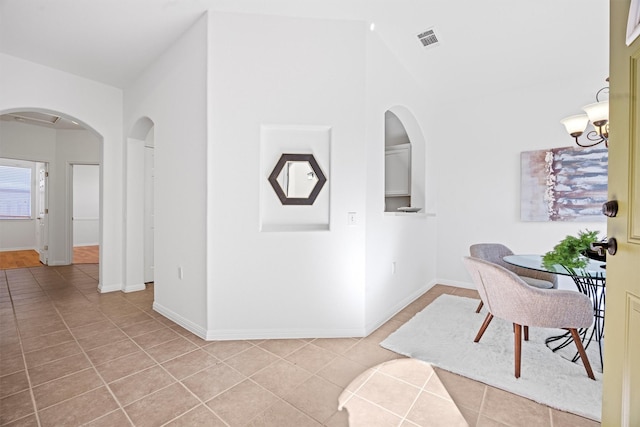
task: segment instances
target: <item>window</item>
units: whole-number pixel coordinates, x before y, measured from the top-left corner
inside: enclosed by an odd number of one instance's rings
[[[33,171],[33,166],[27,166],[28,162],[9,161],[4,159],[0,161],[0,219],[29,219],[32,217],[33,183],[32,177]]]

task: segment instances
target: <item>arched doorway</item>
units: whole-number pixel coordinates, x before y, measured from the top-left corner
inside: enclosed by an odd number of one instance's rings
[[[154,281],[154,149],[154,122],[147,117],[142,117],[135,123],[127,139],[126,152],[126,221],[125,225],[126,245],[126,255],[125,266],[126,274],[124,292],[130,292],[145,289],[145,284]]]
[[[19,108],[0,111],[2,145],[0,147],[0,157],[33,162],[37,165],[36,182],[34,194],[36,210],[32,218],[34,239],[42,263],[50,265],[67,265],[73,262],[74,235],[73,214],[73,185],[70,170],[72,163],[83,163],[97,165],[101,171],[103,137],[90,126],[75,117],[53,110],[37,108]],[[102,173],[97,173],[95,187],[97,192],[94,225],[90,231],[93,236],[85,238],[100,246],[102,242],[101,226],[102,210]]]

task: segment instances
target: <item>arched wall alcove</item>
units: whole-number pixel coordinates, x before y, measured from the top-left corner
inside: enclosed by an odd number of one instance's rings
[[[406,132],[410,146],[410,202],[412,207],[421,208],[421,212],[425,212],[426,195],[425,180],[426,173],[425,168],[426,141],[421,128],[413,113],[405,106],[400,105],[396,105],[386,109],[400,122],[399,126],[403,127]],[[392,145],[402,144],[402,141],[393,141]]]
[[[102,283],[103,214],[104,210],[103,195],[103,163],[104,143],[103,136],[91,125],[72,115],[56,110],[31,106],[0,109],[0,116],[15,113],[42,113],[71,121],[90,134],[92,141],[82,138],[74,138],[67,134],[60,136],[62,129],[44,125],[57,134],[52,141],[56,146],[55,153],[51,152],[52,148],[43,144],[50,145],[48,141],[31,141],[21,144],[14,144],[9,140],[5,140],[0,150],[0,156],[43,163],[47,165],[48,175],[46,187],[47,213],[43,215],[46,225],[42,228],[38,227],[40,234],[37,238],[38,242],[45,241],[47,248],[47,262],[51,265],[67,265],[73,262],[73,212],[72,171],[74,165],[85,164],[99,164],[99,196],[98,243],[100,247],[99,274],[99,283]],[[95,140],[96,146],[81,147],[82,143],[92,144]]]
[[[149,117],[140,117],[132,127],[127,138],[126,151],[126,176],[125,181],[126,195],[125,246],[126,250],[125,263],[125,277],[124,292],[131,292],[145,289],[145,283],[153,282],[154,247],[153,224],[154,210],[153,191],[154,123]]]

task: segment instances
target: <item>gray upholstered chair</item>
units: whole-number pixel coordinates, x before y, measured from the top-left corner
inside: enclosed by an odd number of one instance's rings
[[[520,378],[522,329],[524,325],[524,339],[528,341],[528,326],[567,329],[571,334],[588,375],[591,380],[595,378],[580,338],[577,329],[591,327],[593,320],[593,308],[590,299],[585,295],[576,291],[542,289],[530,286],[514,273],[494,263],[471,257],[464,257],[464,263],[477,287],[481,298],[488,311],[487,315],[474,340],[478,343],[494,316],[514,324],[515,362],[515,377]]]
[[[537,288],[546,289],[557,289],[558,285],[558,279],[556,274],[528,269],[509,264],[504,261],[503,257],[515,254],[509,248],[502,244],[496,243],[478,243],[470,246],[469,250],[472,257],[482,259],[499,265],[513,272],[521,277],[529,285]],[[476,312],[480,312],[484,302],[481,301],[478,306]]]

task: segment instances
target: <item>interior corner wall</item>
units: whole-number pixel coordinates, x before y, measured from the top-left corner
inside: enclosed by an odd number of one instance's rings
[[[122,199],[122,90],[113,87],[4,54],[0,54],[0,67],[2,74],[0,81],[0,113],[18,109],[44,109],[62,113],[75,118],[98,135],[101,140],[102,183],[101,194],[102,198],[100,271],[99,288],[103,291],[122,289]]]
[[[207,19],[203,16],[173,44],[125,90],[125,129],[128,134],[140,118],[148,117],[154,124],[154,309],[200,336],[206,336],[207,265],[206,261],[207,147]],[[136,255],[125,254],[126,262],[136,262]]]
[[[431,104],[427,94],[375,32],[369,32],[367,47],[367,116],[366,157],[367,161],[366,254],[366,324],[368,334],[433,285],[436,274],[436,222],[434,202],[435,192],[435,171],[432,166],[431,151],[432,138],[431,124],[426,120],[430,115]],[[421,197],[416,197],[421,203],[422,212],[416,213],[385,213],[385,181],[384,165],[385,143],[384,139],[385,113],[388,109],[399,106],[412,114],[415,120],[411,127],[412,132],[421,134],[425,144],[418,144],[412,140],[412,157],[420,159],[424,169],[413,170],[412,192],[421,191]]]
[[[210,76],[209,202],[208,237],[210,250],[207,262],[211,273],[208,298],[209,316],[208,328],[211,339],[357,336],[364,334],[365,168],[365,24],[361,22],[318,19],[302,19],[250,14],[210,13]],[[325,190],[329,190],[329,229],[321,231],[259,231],[260,197],[278,197],[263,183],[269,176],[261,172],[260,141],[262,125],[285,126],[318,126],[330,128],[330,162]],[[348,226],[348,212],[356,212],[357,225]],[[314,206],[287,206],[290,211],[312,210]]]
[[[435,113],[439,126],[433,130],[437,142],[438,157],[448,161],[437,164],[440,186],[438,194],[438,225],[439,235],[437,240],[438,274],[440,282],[472,287],[471,280],[462,263],[462,257],[467,255],[470,244],[482,242],[501,242],[517,253],[542,254],[550,250],[565,236],[586,229],[601,231],[601,236],[606,236],[606,222],[524,222],[520,220],[520,153],[526,151],[571,146],[576,144],[558,121],[592,101],[593,94],[604,85],[602,77],[607,75],[606,62],[601,66],[587,67],[567,78],[533,84],[515,90],[501,91],[497,88],[491,96],[463,101],[471,105],[482,105],[460,121],[459,105],[443,105]]]

